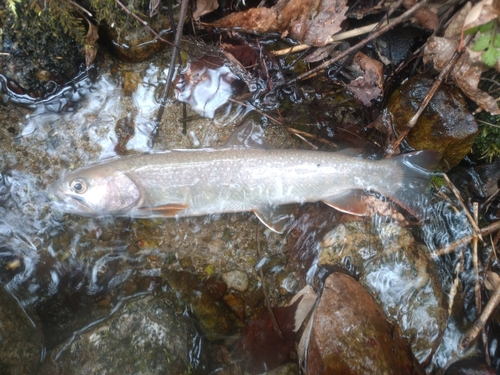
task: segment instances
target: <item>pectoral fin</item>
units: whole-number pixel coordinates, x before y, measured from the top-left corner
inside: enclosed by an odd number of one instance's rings
[[[278,233],[283,233],[286,228],[291,221],[294,217],[293,213],[295,212],[296,205],[287,205],[283,206],[277,206],[275,207],[267,206],[252,210],[261,221],[265,225],[270,229]]]
[[[150,213],[152,215],[168,217],[172,217],[188,207],[188,205],[182,204],[165,204],[167,205],[155,206],[150,206],[140,207],[139,210]]]
[[[324,203],[340,211],[355,215],[362,216],[367,215],[368,211],[364,200],[362,191],[358,190],[353,190],[331,197],[322,201]]]

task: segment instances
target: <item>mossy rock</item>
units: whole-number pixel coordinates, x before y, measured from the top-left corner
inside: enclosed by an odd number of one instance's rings
[[[474,117],[467,109],[465,98],[458,89],[446,84],[442,83],[415,126],[408,134],[405,139],[412,148],[420,150],[436,150],[442,152],[442,159],[440,163],[440,169],[447,170],[459,163],[470,151],[478,130]],[[434,82],[431,78],[424,76],[416,76],[408,81],[393,93],[389,100],[387,107],[389,111],[393,116],[396,129],[398,133],[404,131],[408,123],[416,112]]]

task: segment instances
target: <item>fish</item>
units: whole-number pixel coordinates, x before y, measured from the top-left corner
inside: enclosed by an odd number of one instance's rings
[[[322,202],[338,210],[356,215],[366,215],[368,211],[363,199],[363,191],[373,191],[389,198],[415,216],[422,210],[422,196],[426,197],[430,175],[429,169],[436,165],[436,153],[431,151],[418,151],[383,160],[368,160],[341,152],[287,149],[271,149],[251,142],[251,136],[240,133],[230,138],[232,144],[219,148],[172,150],[157,153],[134,155],[107,160],[69,172],[49,187],[51,194],[58,199],[61,209],[67,213],[93,217],[106,216],[142,218],[167,217],[190,217],[214,214],[252,211],[268,228],[281,234],[293,218],[292,207],[309,202]]]

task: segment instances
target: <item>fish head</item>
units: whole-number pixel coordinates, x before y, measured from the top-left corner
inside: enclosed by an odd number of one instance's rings
[[[126,215],[127,211],[136,205],[140,201],[141,193],[137,184],[125,173],[116,170],[104,164],[80,169],[71,172],[60,179],[50,186],[50,192],[59,199],[59,206],[63,211],[84,216]]]

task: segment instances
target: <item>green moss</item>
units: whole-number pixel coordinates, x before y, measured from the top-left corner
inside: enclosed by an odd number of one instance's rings
[[[479,132],[473,146],[473,150],[476,155],[480,155],[480,157],[486,159],[486,161],[491,162],[495,159],[500,158],[500,115],[491,115],[485,112],[483,112],[478,115]]]
[[[13,22],[12,27],[28,35],[28,40],[34,37],[41,38],[42,43],[51,38],[61,41],[65,34],[75,39],[79,44],[83,45],[85,40],[86,32],[82,19],[78,17],[78,11],[71,1],[65,0],[8,0],[8,9],[12,17],[10,18]]]

